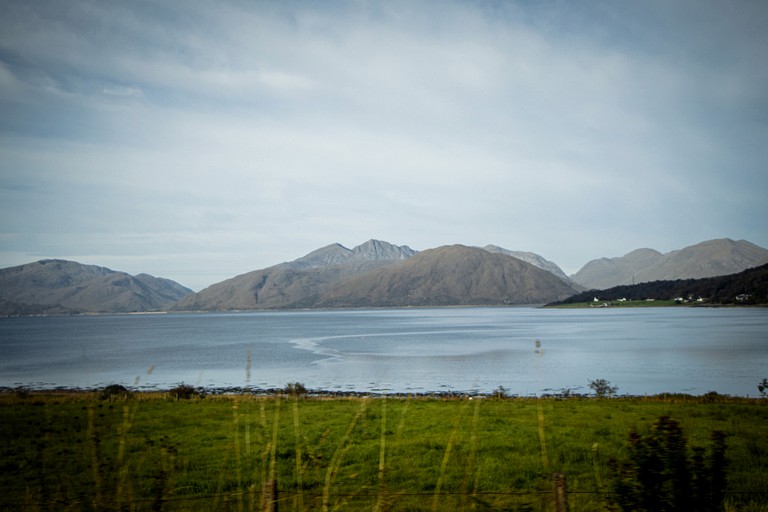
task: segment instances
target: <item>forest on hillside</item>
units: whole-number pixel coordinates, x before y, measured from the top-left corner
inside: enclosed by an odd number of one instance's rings
[[[768,264],[730,275],[698,279],[683,279],[647,282],[630,285],[623,285],[601,290],[590,290],[549,305],[560,305],[593,301],[597,297],[600,301],[635,300],[674,300],[679,298],[693,303],[699,299],[708,304],[740,304],[745,305],[768,304]]]

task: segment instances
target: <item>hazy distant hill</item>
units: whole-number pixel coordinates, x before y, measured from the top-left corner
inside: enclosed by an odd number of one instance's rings
[[[564,298],[573,294],[576,290],[561,279],[549,272],[510,256],[481,249],[459,245],[453,245],[423,251],[397,266],[384,268],[340,282],[321,297],[317,304],[322,307],[409,306],[486,305],[543,303]]]
[[[711,277],[732,274],[764,263],[768,257],[768,250],[744,240],[719,239],[707,241],[675,251],[663,254],[651,249],[638,249],[621,257],[592,260],[571,277],[574,282],[588,289],[605,289],[615,286],[652,281]]]
[[[350,250],[339,244],[333,244],[314,251],[299,259],[237,276],[211,286],[180,301],[173,309],[180,310],[198,310],[202,311],[266,309],[313,307],[319,299],[322,291],[332,284],[344,279],[382,267],[396,264],[413,256],[417,252],[406,246],[398,246],[378,240],[371,240]]]
[[[0,305],[0,315],[53,314],[79,312],[137,312],[163,310],[192,291],[175,282],[143,274],[135,276],[101,267],[63,260],[43,260],[36,262],[0,270],[0,298],[4,301]]]
[[[589,302],[596,298],[608,302],[623,299],[639,300],[650,299],[672,300],[678,298],[686,300],[702,298],[708,304],[768,304],[768,263],[734,274],[696,279],[662,280],[629,285],[623,285],[601,290],[592,290],[575,295],[559,303],[564,304]]]
[[[571,282],[570,278],[566,275],[558,265],[550,261],[535,253],[523,251],[514,251],[493,245],[487,245],[482,248],[489,252],[505,254],[514,257],[551,273],[565,281],[570,283]]]

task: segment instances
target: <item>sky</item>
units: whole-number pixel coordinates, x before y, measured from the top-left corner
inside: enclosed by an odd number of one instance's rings
[[[0,4],[0,269],[52,257],[169,278],[196,290],[233,276],[297,258],[334,242],[351,248],[373,238],[421,250],[449,244],[493,245],[540,254],[570,275],[594,258],[620,256],[643,246],[666,252],[714,238],[744,239],[768,248],[768,1],[565,0],[203,1],[3,0]]]

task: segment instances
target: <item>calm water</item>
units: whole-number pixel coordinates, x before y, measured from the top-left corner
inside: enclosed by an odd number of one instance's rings
[[[768,374],[768,309],[709,309],[675,308],[555,310],[522,307],[274,312],[101,316],[0,319],[0,386],[63,387],[97,387],[112,383],[151,388],[165,388],[181,383],[213,387],[241,386],[278,387],[298,380],[310,388],[331,390],[413,392],[450,391],[490,392],[501,385],[514,394],[529,395],[566,388],[587,393],[588,379],[604,378],[619,387],[619,394],[651,394],[663,392],[705,393],[709,391],[735,395],[757,395],[757,383]]]

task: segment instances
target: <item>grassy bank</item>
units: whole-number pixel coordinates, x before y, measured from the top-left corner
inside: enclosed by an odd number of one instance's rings
[[[573,308],[593,308],[610,307],[633,308],[660,307],[695,307],[697,304],[683,303],[679,303],[672,300],[632,300],[616,301],[618,300],[596,301],[590,300],[590,301],[551,305],[547,307],[564,309]]]
[[[275,481],[280,510],[552,510],[552,473],[566,474],[571,511],[605,510],[609,480],[608,459],[627,457],[627,434],[633,427],[644,433],[659,416],[669,415],[680,423],[691,446],[707,446],[713,429],[727,432],[728,482],[726,500],[728,510],[768,510],[768,400],[676,397],[645,399],[483,399],[439,400],[422,397],[333,399],[321,398],[230,396],[175,401],[162,393],[135,395],[131,399],[101,400],[94,394],[8,394],[0,395],[0,432],[3,437],[0,508],[9,510],[263,510],[262,492],[268,482]]]

